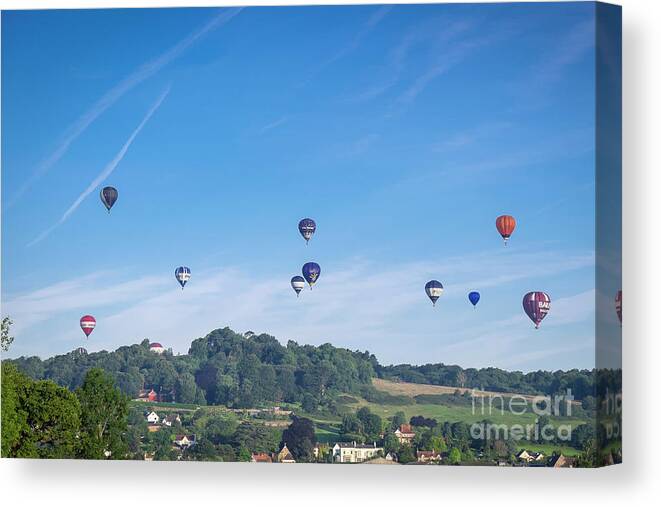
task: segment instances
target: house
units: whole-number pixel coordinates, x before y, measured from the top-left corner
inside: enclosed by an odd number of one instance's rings
[[[155,453],[153,452],[144,452],[144,454],[143,456],[145,461],[153,461],[154,459]]]
[[[423,451],[416,451],[417,462],[422,463],[440,463],[441,459],[441,454],[435,451],[428,451],[423,450]]]
[[[545,458],[544,454],[540,452],[528,451],[523,448],[515,457],[520,461],[527,463],[541,462]]]
[[[341,463],[359,463],[374,458],[383,453],[383,447],[377,447],[375,442],[372,444],[358,444],[355,442],[338,442],[333,448],[333,461]]]
[[[258,453],[253,453],[251,456],[251,462],[260,463],[272,463],[273,460],[269,454],[262,452]]]
[[[415,436],[415,433],[412,428],[411,424],[401,424],[394,433],[400,444],[411,444],[411,443]]]
[[[170,414],[163,418],[162,423],[163,424],[169,427],[176,423],[181,423],[181,419],[179,415],[180,414]]]
[[[398,460],[397,455],[393,452],[388,452],[385,457],[384,459],[391,461],[397,462]]]
[[[175,436],[174,444],[182,449],[186,449],[196,444],[196,435],[191,435],[179,434]]]
[[[276,462],[281,463],[296,463],[296,462],[293,456],[287,447],[285,443],[280,451],[276,456]]]
[[[158,354],[162,354],[164,353],[166,349],[161,344],[157,342],[152,342],[154,343],[150,343],[149,350],[154,353]]]
[[[152,411],[146,414],[146,418],[148,423],[154,424],[159,422],[160,418],[154,411]]]
[[[548,466],[555,468],[574,468],[576,463],[575,462],[575,458],[567,457],[561,454],[550,457],[552,458],[549,461]]]
[[[157,394],[153,389],[149,389],[149,390],[142,388],[138,393],[138,397],[134,400],[136,401],[153,402],[157,400]]]
[[[161,427],[160,425],[156,424],[148,424],[147,428],[149,433],[153,432],[157,432],[160,431]]]

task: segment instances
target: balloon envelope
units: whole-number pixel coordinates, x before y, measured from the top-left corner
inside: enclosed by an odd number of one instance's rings
[[[523,298],[523,308],[525,312],[535,325],[535,328],[538,328],[541,322],[546,316],[550,309],[550,297],[544,292],[536,291],[538,292],[528,292]]]
[[[315,221],[309,218],[305,218],[299,221],[298,228],[300,233],[306,241],[306,244],[311,238],[316,230],[316,225]]]
[[[513,216],[507,215],[502,215],[496,218],[496,226],[498,231],[501,235],[506,245],[508,240],[513,232],[516,226],[516,221]]]
[[[472,304],[474,307],[479,302],[480,298],[480,293],[476,291],[473,291],[468,294],[468,298],[469,300]]]
[[[622,303],[623,305],[622,296],[622,292],[623,291],[619,290],[616,295],[615,300],[615,307],[618,318],[620,322],[621,324],[622,322]]]
[[[91,334],[94,329],[96,325],[96,321],[94,317],[90,315],[86,315],[80,318],[80,327],[87,337]]]
[[[302,271],[303,276],[310,286],[310,289],[315,284],[320,274],[320,267],[317,263],[313,262],[308,262],[303,266]]]
[[[191,272],[189,268],[184,266],[181,266],[175,269],[175,277],[180,284],[183,289],[186,284],[190,279],[191,275]]]
[[[113,187],[108,186],[103,188],[100,193],[101,200],[109,213],[112,207],[115,203],[118,197],[118,191]]]
[[[427,295],[432,302],[434,306],[436,302],[439,298],[443,292],[443,285],[439,281],[435,280],[430,280],[432,281],[427,282],[425,286],[425,291]]]
[[[305,279],[301,276],[298,275],[291,278],[291,286],[298,296],[302,289],[304,288],[305,284]]]

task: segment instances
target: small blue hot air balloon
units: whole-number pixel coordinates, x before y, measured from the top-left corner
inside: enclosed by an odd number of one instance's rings
[[[291,285],[297,296],[298,297],[302,289],[304,288],[305,284],[305,280],[302,276],[298,275],[291,278]]]
[[[476,306],[480,299],[480,293],[476,291],[472,291],[468,294],[468,298],[471,303],[474,307]]]
[[[112,207],[118,199],[118,192],[114,187],[108,186],[103,188],[100,192],[100,197],[102,202],[106,208],[109,214]]]
[[[307,262],[302,268],[302,272],[303,276],[308,283],[311,289],[316,282],[320,274],[320,267],[317,263],[313,262]]]
[[[315,221],[309,218],[305,218],[299,221],[298,228],[300,233],[306,241],[306,245],[316,231],[316,225]]]
[[[439,281],[435,280],[430,280],[425,286],[425,291],[427,295],[432,302],[434,306],[436,302],[439,298],[443,292],[443,285]]]
[[[184,266],[181,266],[175,269],[175,277],[180,284],[183,289],[186,284],[190,279],[191,275],[191,272],[189,268]]]

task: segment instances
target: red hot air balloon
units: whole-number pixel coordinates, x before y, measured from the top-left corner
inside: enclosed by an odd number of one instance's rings
[[[91,334],[94,329],[96,325],[96,321],[94,317],[90,315],[86,315],[80,318],[80,327],[87,337]]]
[[[523,298],[523,308],[525,312],[535,325],[535,328],[539,328],[541,322],[549,312],[551,299],[546,293],[537,291],[539,292],[528,292]]]
[[[507,215],[500,215],[496,220],[496,226],[498,231],[503,238],[506,246],[508,240],[513,232],[516,226],[516,221],[513,216]]]
[[[622,292],[623,291],[619,290],[616,295],[615,300],[615,306],[617,315],[619,319],[620,323],[622,323]]]

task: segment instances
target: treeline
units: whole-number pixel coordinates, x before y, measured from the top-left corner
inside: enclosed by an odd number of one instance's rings
[[[594,374],[592,370],[544,371],[538,371],[526,373],[515,371],[511,372],[492,367],[479,369],[471,368],[464,369],[456,365],[446,365],[441,363],[417,366],[405,364],[386,366],[378,366],[375,371],[380,378],[416,383],[423,383],[463,388],[472,388],[500,392],[512,392],[524,394],[542,394],[546,395],[565,394],[567,389],[571,389],[572,394],[577,400],[581,400],[589,396],[594,398],[595,392]]]
[[[291,340],[284,346],[271,335],[238,334],[227,328],[214,330],[205,337],[194,340],[187,355],[174,355],[169,351],[160,355],[149,351],[149,341],[145,340],[140,344],[121,347],[113,352],[104,351],[88,354],[77,351],[43,360],[36,357],[22,357],[11,361],[20,371],[34,379],[48,379],[73,391],[81,385],[89,368],[100,368],[111,375],[122,392],[133,398],[145,385],[159,392],[172,392],[175,400],[180,403],[215,404],[238,408],[248,408],[275,402],[301,403],[306,410],[312,411],[332,400],[334,394],[342,392],[358,394],[370,388],[377,358],[366,352],[354,352],[327,344],[317,347],[309,345],[302,346]]]

